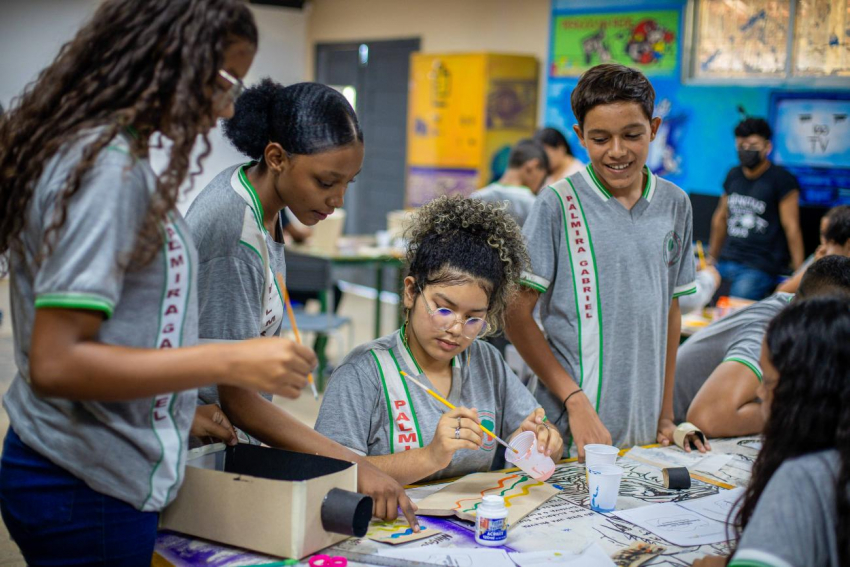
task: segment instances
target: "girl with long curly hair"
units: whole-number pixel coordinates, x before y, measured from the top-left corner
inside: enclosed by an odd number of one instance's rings
[[[506,306],[517,290],[519,275],[529,262],[519,226],[502,207],[477,200],[442,196],[418,210],[408,232],[408,272],[402,291],[407,320],[400,330],[353,350],[331,376],[315,429],[358,453],[403,484],[491,470],[498,445],[478,427],[480,423],[504,439],[523,431],[535,431],[540,449],[557,461],[563,446],[560,435],[546,423],[543,411],[491,344],[477,339],[497,331],[503,324]],[[420,380],[457,407],[444,413],[444,407],[423,390],[408,382],[401,372]]]
[[[249,8],[238,0],[107,0],[0,120],[0,256],[8,256],[18,373],[3,401],[11,421],[0,465],[0,512],[28,564],[150,565],[159,511],[175,497],[183,478],[186,444],[196,407],[196,388],[213,382],[278,393],[304,384],[316,357],[308,350],[283,350],[281,339],[264,339],[232,345],[197,345],[197,255],[186,225],[175,208],[179,187],[188,173],[190,152],[199,134],[209,150],[206,134],[219,117],[229,117],[257,48],[257,29]],[[157,179],[148,162],[148,139],[156,131],[173,141],[169,164]]]
[[[735,567],[772,566],[840,567],[850,563],[850,409],[850,297],[843,295],[808,299],[788,306],[769,325],[762,350],[761,363],[764,375],[759,391],[766,423],[762,448],[755,462],[751,479],[734,522],[739,535],[736,550],[728,564]],[[694,562],[695,566],[705,567],[727,565],[727,558],[708,557]]]
[[[287,207],[303,223],[312,227],[342,205],[349,184],[360,170],[364,156],[363,134],[353,108],[339,92],[319,83],[300,83],[285,87],[267,78],[248,90],[237,100],[234,116],[224,123],[224,132],[229,141],[252,161],[227,167],[202,191],[187,213],[187,221],[199,248],[199,337],[205,341],[240,340],[279,334],[285,315],[281,290],[277,288],[276,274],[286,274],[281,224]],[[319,434],[273,403],[270,396],[227,385],[205,387],[198,392],[203,403],[219,403],[229,418],[250,440],[289,450],[315,453],[358,463],[358,490],[373,497],[375,515],[394,520],[400,505],[413,526],[415,521],[414,507],[399,484],[363,458]],[[288,396],[296,397],[301,391],[293,389]]]

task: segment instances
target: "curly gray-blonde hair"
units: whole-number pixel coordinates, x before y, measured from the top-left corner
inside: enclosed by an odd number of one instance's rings
[[[480,282],[488,294],[489,304],[486,318],[489,335],[503,327],[507,305],[517,292],[520,276],[530,263],[520,228],[503,206],[457,196],[443,196],[423,206],[416,212],[406,233],[408,242],[407,259],[409,273],[423,288],[427,285],[460,283],[471,280]]]

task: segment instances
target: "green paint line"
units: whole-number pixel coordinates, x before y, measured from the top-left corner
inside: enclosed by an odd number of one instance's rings
[[[504,489],[502,492],[497,495],[503,496],[509,491],[519,484],[528,480],[529,480],[529,476],[521,476],[520,479],[508,488]],[[478,506],[479,506],[481,502],[477,502],[473,507],[463,510],[462,512],[466,512],[476,510]]]

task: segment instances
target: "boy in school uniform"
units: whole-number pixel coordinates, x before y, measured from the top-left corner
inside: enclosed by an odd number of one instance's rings
[[[508,211],[521,228],[529,214],[539,192],[549,171],[549,164],[546,152],[542,144],[531,139],[524,139],[517,143],[512,149],[509,155],[508,169],[498,181],[474,192],[469,197],[489,202],[506,202]]]
[[[792,301],[827,295],[850,295],[850,258],[838,255],[830,255],[814,262],[805,273],[796,295],[780,292],[724,318],[696,333],[680,347],[677,359],[674,404],[674,411],[677,421],[689,421],[710,437],[733,437],[760,433],[764,426],[764,418],[757,392],[764,376],[759,361],[765,332],[770,321]]]
[[[548,187],[539,197],[524,227],[532,268],[521,280],[525,289],[508,314],[507,336],[542,382],[537,397],[550,419],[570,439],[564,443],[583,460],[585,443],[605,443],[622,447],[657,442],[667,445],[674,441],[673,384],[681,323],[678,297],[696,292],[692,240],[692,209],[687,195],[678,187],[654,175],[645,167],[649,147],[662,121],[653,115],[655,91],[643,73],[617,64],[602,64],[584,72],[570,99],[577,122],[574,129],[592,161],[585,169]],[[539,299],[544,334],[531,316]],[[697,439],[694,444],[701,450],[708,448]],[[676,435],[682,442],[687,432]]]

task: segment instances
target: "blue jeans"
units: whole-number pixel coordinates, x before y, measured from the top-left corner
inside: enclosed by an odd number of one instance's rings
[[[28,565],[38,566],[57,565],[150,566],[157,532],[158,512],[141,512],[125,502],[92,490],[82,481],[25,445],[10,426],[6,436],[0,466],[0,510],[4,522],[12,537],[19,547]]]
[[[776,286],[776,278],[768,273],[745,265],[738,262],[727,260],[722,260],[717,263],[716,267],[722,278],[731,282],[730,296],[737,297],[758,301],[768,296]]]

